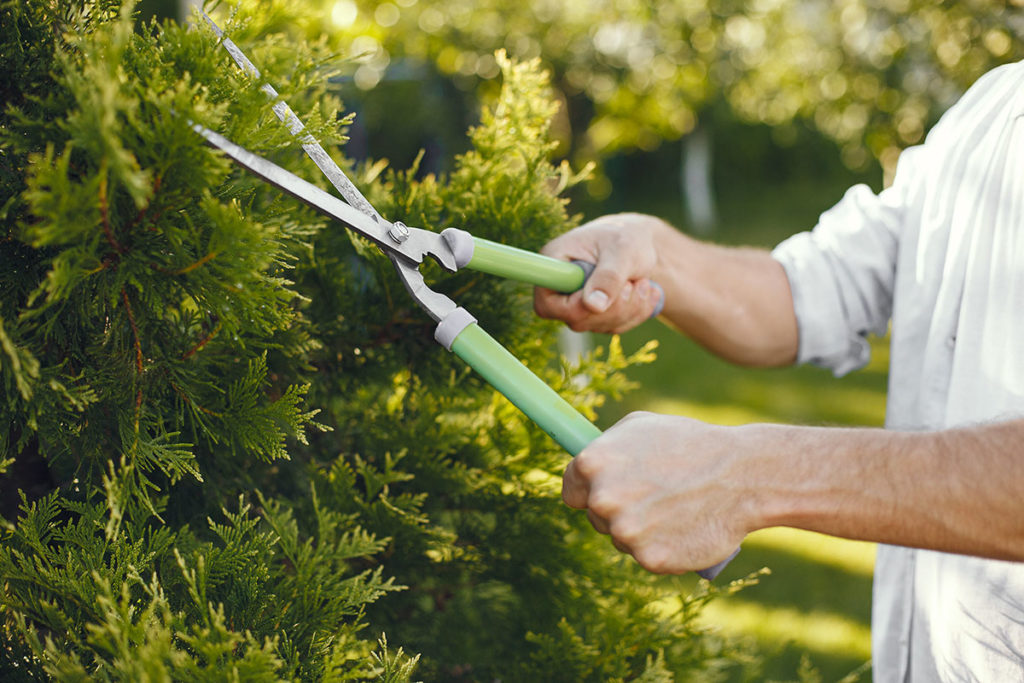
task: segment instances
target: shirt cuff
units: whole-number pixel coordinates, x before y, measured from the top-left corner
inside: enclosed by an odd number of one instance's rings
[[[850,330],[828,255],[816,246],[811,233],[806,232],[795,235],[782,242],[772,252],[772,257],[782,265],[789,281],[798,327],[799,339],[797,363],[807,363],[828,369],[837,377],[863,367],[870,358],[871,348],[865,336]]]

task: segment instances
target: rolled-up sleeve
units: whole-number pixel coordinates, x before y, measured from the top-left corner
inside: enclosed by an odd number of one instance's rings
[[[853,186],[834,207],[824,213],[813,230],[792,236],[774,249],[772,255],[785,268],[790,284],[799,332],[798,362],[814,364],[831,370],[837,377],[864,366],[870,358],[869,334],[885,334],[891,314],[899,231],[907,187],[898,181],[891,188],[877,195],[864,185]],[[897,178],[906,177],[905,169],[918,149],[904,151]]]

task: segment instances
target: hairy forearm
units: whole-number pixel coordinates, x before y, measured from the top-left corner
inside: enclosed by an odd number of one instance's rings
[[[698,242],[663,224],[655,228],[658,260],[653,278],[666,289],[666,305],[662,315],[665,320],[712,352],[735,363],[753,366],[775,366],[791,364],[796,359],[798,336],[795,315],[787,277],[782,267],[767,251],[749,248],[731,248]]]
[[[763,449],[751,469],[760,470],[770,483],[759,497],[757,527],[791,526],[849,538],[1010,560],[1024,561],[1024,450],[1024,420],[933,432],[904,433],[881,430],[761,426],[752,427],[770,448]]]
[[[616,423],[571,461],[563,479],[563,499],[572,507],[584,509],[595,528],[610,535],[615,546],[633,555],[643,567],[658,573],[676,573],[714,565],[728,556],[749,532],[775,526],[790,526],[842,537],[1024,562],[1024,470],[1020,445],[1024,440],[1024,420],[944,431],[910,433],[870,429],[821,428],[777,425],[716,426],[679,416],[633,413]]]

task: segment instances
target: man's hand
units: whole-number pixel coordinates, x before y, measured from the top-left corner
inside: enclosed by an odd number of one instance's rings
[[[604,433],[570,462],[563,479],[563,498],[569,506],[586,510],[592,525],[651,572],[680,573],[712,566],[729,556],[747,533],[771,526],[789,526],[847,538],[1024,562],[1024,529],[1021,498],[1024,482],[1020,445],[1024,439],[1024,419],[932,432],[901,432],[885,430],[755,424],[736,427],[715,426],[680,417],[634,412]]]
[[[571,507],[585,510],[595,530],[610,535],[617,549],[630,554],[647,570],[659,573],[681,573],[709,567],[728,557],[756,525],[750,503],[753,499],[744,484],[750,474],[742,465],[744,458],[758,447],[749,428],[717,427],[686,418],[635,412],[622,420],[579,454],[568,466],[563,481],[563,500]]]
[[[763,250],[721,247],[694,240],[656,217],[631,212],[600,217],[553,240],[540,251],[548,256],[568,260],[581,260],[596,264],[582,291],[567,295],[540,288],[535,289],[535,311],[542,317],[563,320],[574,330],[621,334],[650,318],[662,294],[650,282],[656,282],[664,292],[664,309],[659,317],[716,354],[735,363],[754,366],[778,366],[792,363],[797,354],[798,334],[789,283],[782,266]]]
[[[658,264],[656,233],[669,227],[657,218],[638,214],[618,214],[601,217],[555,239],[542,249],[543,254],[559,259],[585,261],[595,265],[595,269],[580,292],[566,295],[542,288],[535,289],[535,311],[542,317],[564,320],[574,331],[592,331],[608,333],[620,333],[631,329],[651,316],[662,295],[649,281]]]

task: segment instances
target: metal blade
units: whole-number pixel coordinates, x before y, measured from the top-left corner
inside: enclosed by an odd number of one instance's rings
[[[306,131],[304,125],[271,85],[264,83],[261,88],[274,102],[273,111],[295,136],[299,136],[303,149],[349,204],[344,203],[335,197],[269,161],[255,155],[218,134],[196,124],[193,128],[240,165],[272,184],[322,212],[348,225],[381,247],[393,262],[400,277],[413,299],[436,320],[442,320],[456,306],[449,298],[427,288],[417,267],[428,254],[444,268],[453,272],[459,267],[456,256],[446,240],[436,233],[386,221],[363,196],[313,136]],[[254,78],[260,78],[259,70],[204,11],[203,16],[238,66]]]
[[[273,110],[277,116],[288,128],[292,134],[299,136],[303,149],[325,175],[331,183],[351,205],[366,215],[380,218],[380,214],[365,198],[318,142],[311,134],[305,132],[305,126],[293,111],[280,97],[278,92],[271,85],[264,83],[261,88],[274,103]],[[230,38],[227,38],[217,24],[203,11],[204,17],[225,48],[239,67],[256,79],[260,78],[259,70]]]
[[[192,128],[201,135],[213,146],[220,150],[238,164],[262,179],[327,215],[350,226],[385,250],[397,252],[416,263],[422,262],[424,253],[411,239],[399,245],[389,234],[392,224],[374,215],[364,214],[336,197],[269,161],[252,153],[217,133],[199,124],[192,124]]]

